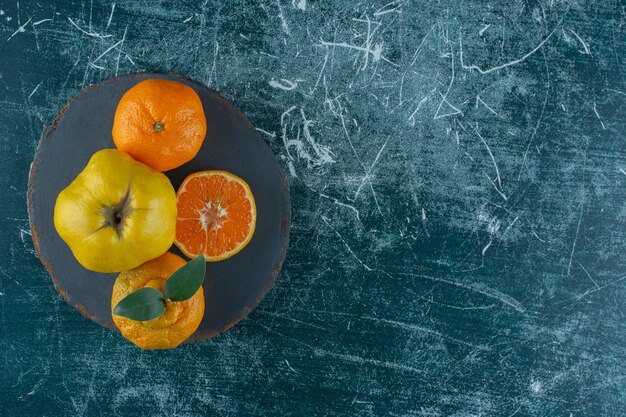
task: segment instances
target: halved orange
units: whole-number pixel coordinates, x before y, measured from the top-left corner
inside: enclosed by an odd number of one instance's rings
[[[256,224],[256,209],[254,197],[247,183],[239,177],[229,172],[213,170],[193,173],[184,180],[177,193],[177,216],[175,244],[187,257],[194,258],[203,253],[207,262],[214,262],[226,259],[241,251],[250,241],[254,233]]]

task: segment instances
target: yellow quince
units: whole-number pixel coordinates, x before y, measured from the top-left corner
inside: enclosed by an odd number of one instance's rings
[[[165,253],[174,242],[177,210],[175,190],[165,175],[133,159],[128,155],[115,149],[106,149],[97,152],[93,155],[85,168],[68,187],[61,191],[57,198],[54,213],[55,228],[61,237],[69,246],[78,262],[87,269],[98,272],[118,272],[132,269]]]

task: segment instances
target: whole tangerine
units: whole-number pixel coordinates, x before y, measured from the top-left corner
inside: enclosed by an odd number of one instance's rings
[[[207,128],[205,115],[201,100],[193,88],[179,82],[160,79],[148,79],[138,83],[124,94],[118,105],[115,113],[112,131],[113,140],[118,149],[127,153],[135,159],[161,172],[176,168],[193,159],[200,149],[206,135]]]

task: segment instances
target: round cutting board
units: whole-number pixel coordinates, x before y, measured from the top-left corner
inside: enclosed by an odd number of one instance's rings
[[[238,322],[257,306],[271,287],[282,266],[288,245],[290,218],[290,199],[287,178],[276,162],[275,158],[250,121],[221,95],[205,86],[175,74],[137,73],[120,76],[88,87],[75,97],[62,109],[53,123],[45,128],[31,166],[28,188],[28,211],[34,245],[40,259],[52,277],[56,290],[68,303],[90,319],[108,328],[117,329],[112,320],[110,303],[113,284],[118,274],[97,273],[83,268],[73,256],[69,248],[56,232],[53,222],[53,212],[57,195],[83,170],[91,156],[98,150],[115,147],[111,135],[114,114],[118,103],[124,93],[140,81],[150,78],[168,79],[183,83],[194,89],[201,98],[207,122],[207,135],[200,151],[194,159],[180,167],[165,173],[176,190],[187,175],[197,171],[215,169],[230,171],[244,179],[250,186],[255,198],[257,213],[256,229],[252,239],[242,251],[227,260],[207,264],[207,271],[203,285],[205,297],[205,315],[197,331],[189,338],[188,342],[210,338],[226,330]],[[171,251],[182,256],[178,248],[172,247]]]

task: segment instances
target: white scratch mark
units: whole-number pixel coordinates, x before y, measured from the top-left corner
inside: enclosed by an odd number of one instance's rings
[[[114,1],[111,6],[111,10],[107,23],[106,28],[108,29],[112,21],[113,16],[116,5],[116,4]]]
[[[278,56],[274,55],[268,53],[263,51],[259,51],[259,54],[265,55],[273,58],[278,59]]]
[[[297,9],[304,11],[306,11],[307,1],[305,0],[299,0],[296,4],[296,0],[292,0],[292,6]]]
[[[282,134],[283,143],[289,160],[293,160],[293,158],[290,153],[289,148],[289,141],[287,138],[287,125],[285,121],[285,119],[291,112],[297,108],[297,106],[293,106],[291,107],[281,114],[281,117],[280,122],[283,129]]]
[[[293,373],[298,373],[289,363],[286,359],[284,360],[287,365],[291,371],[295,372]]]
[[[124,40],[125,39],[121,39],[121,40],[117,42],[108,48],[95,59],[90,63],[94,64],[98,61],[115,48],[120,45],[121,45]]]
[[[580,300],[590,294],[594,293],[610,286],[612,286],[626,279],[626,276],[623,277],[618,279],[608,284],[607,284],[595,289],[587,291],[578,297],[577,300]]]
[[[584,203],[584,199],[582,203],[581,201],[581,208],[578,222],[574,240],[572,246],[568,267],[567,273],[568,277],[570,274],[573,256],[574,254],[576,245],[578,238],[580,227],[583,215]]]
[[[603,129],[606,130],[606,128],[597,110],[597,107],[595,102],[594,101],[593,108],[594,112],[596,116],[600,122]]]
[[[338,100],[338,105],[340,109],[339,113],[339,117],[342,123],[342,126],[347,139],[351,149],[363,171],[366,175],[366,171],[365,166],[359,156],[355,149],[347,129],[345,123],[343,112],[343,108]],[[372,193],[374,200],[376,206],[379,213],[382,215],[382,211],[379,204],[376,192],[374,188],[371,180],[369,180],[369,187]]]
[[[481,306],[466,306],[464,307],[460,306],[456,306],[443,303],[439,303],[432,300],[426,299],[426,301],[427,301],[434,304],[443,306],[448,308],[466,311],[477,310],[485,310],[493,308],[497,305],[494,304],[487,305]]]
[[[422,208],[421,209],[422,220],[425,221],[427,219],[425,210],[426,209]]]
[[[358,197],[362,188],[366,182],[367,180],[371,181],[371,174],[373,170],[388,142],[389,138],[387,138],[387,139],[378,152],[372,164],[366,173],[361,182],[361,183],[358,188],[353,199],[355,201]]]
[[[473,70],[477,70],[481,74],[486,74],[503,69],[510,66],[518,64],[524,61],[536,52],[549,40],[556,30],[557,29],[553,29],[548,36],[539,43],[536,47],[526,54],[520,58],[511,61],[501,65],[486,69],[482,69],[482,68],[474,64],[470,65],[466,65],[463,60],[463,53],[462,38],[461,33],[459,33],[460,55],[460,61],[462,68],[472,71]]]
[[[620,169],[621,172],[625,175],[626,175],[626,171],[624,169]]]
[[[482,36],[486,30],[488,30],[491,25],[492,24],[486,24],[488,25],[484,25],[482,29],[479,32],[479,36]]]
[[[297,175],[292,161],[290,160],[287,162],[290,173],[293,176],[291,177],[297,178]]]
[[[325,331],[329,331],[326,328],[310,323],[292,318],[288,316],[283,315],[267,311],[262,311],[259,313],[264,314],[281,319],[290,321],[296,323],[306,325],[306,326]]]
[[[412,67],[416,62],[420,52],[427,39],[435,27],[435,25],[433,25],[422,39],[415,52],[414,53],[412,61],[410,66]]]
[[[504,191],[502,186],[500,174],[495,158],[490,148],[478,130],[478,125],[476,122],[476,127],[474,127],[474,130],[485,146],[490,156],[494,166],[496,172],[496,176],[499,187],[502,192]]]
[[[508,197],[501,191],[491,177],[484,172],[483,173],[488,180],[489,180],[493,187],[503,199],[503,200],[508,201]],[[466,151],[466,155],[470,156],[468,155]],[[474,159],[472,158],[471,158],[472,160]]]
[[[54,20],[49,18],[47,19],[43,19],[33,23],[33,26],[37,26],[43,23]]]
[[[37,368],[37,365],[35,365],[27,370],[26,372],[22,373],[21,372],[18,376],[17,382],[13,385],[11,386],[14,387],[15,387],[19,385],[23,377],[29,374],[33,369]],[[5,295],[2,293],[0,293],[0,295]]]
[[[6,274],[4,271],[0,271],[1,272],[8,278],[9,278],[17,284],[32,300],[36,300],[36,299],[35,295],[26,289],[20,282]]]
[[[278,17],[280,18],[282,27],[283,27],[284,32],[288,35],[290,35],[290,30],[284,16],[282,7],[279,0],[276,1],[279,11]]]
[[[256,127],[255,129],[260,132],[263,133],[268,136],[272,138],[274,138],[276,137],[276,133],[267,131],[263,129]]]
[[[482,103],[487,109],[495,115],[498,115],[497,112],[487,105],[478,94],[476,97],[476,103],[475,107],[477,108],[478,106],[478,102]]]
[[[598,289],[600,289],[600,287],[597,283],[592,277],[583,265],[578,261],[577,262],[578,264],[588,277],[596,287]]]
[[[298,84],[289,80],[285,79],[281,79],[277,81],[273,79],[269,82],[269,86],[286,91],[290,91],[295,89],[296,88]]]
[[[342,42],[327,42],[321,39],[321,45],[328,46],[340,47],[344,48],[351,49],[363,52],[367,56],[372,55],[374,63],[382,59],[384,61],[396,67],[400,67],[397,64],[391,61],[382,55],[382,44],[375,44],[373,50],[368,44],[368,47],[363,47]]]
[[[309,126],[315,122],[306,118],[305,114],[302,108],[300,110],[303,121],[303,131],[305,138],[309,143],[313,149],[318,158],[314,165],[321,165],[329,163],[334,163],[335,161],[333,158],[334,154],[330,148],[330,147],[322,145],[316,142],[310,132]]]
[[[433,120],[435,120],[459,114],[463,115],[463,112],[455,106],[450,103],[447,99],[445,95],[439,93],[442,99],[436,113],[433,118]],[[441,108],[444,103],[448,105],[453,111],[448,113],[443,114],[439,114],[439,112]]]
[[[583,45],[584,51],[579,51],[584,54],[591,55],[591,53],[588,45],[577,33],[570,29],[570,30],[580,42]]]
[[[408,119],[412,126],[414,126],[416,121],[415,116],[420,109],[423,104],[427,101],[430,95],[436,91],[436,87],[435,89],[431,90],[427,95],[422,98],[415,109],[411,114]]]
[[[447,97],[450,91],[455,79],[455,74],[454,55],[451,44],[450,46],[451,66],[451,78],[447,89],[445,94],[439,93],[442,99],[433,118],[435,120],[457,114],[462,114],[461,110],[451,104],[447,99]],[[440,114],[441,109],[444,103],[444,102],[451,108],[455,111],[444,114]]]
[[[41,378],[33,387],[25,396],[23,395],[18,397],[19,399],[23,401],[27,398],[35,394],[39,388],[42,384],[44,380],[44,378]]]
[[[521,410],[521,406],[519,407],[518,408],[515,412],[508,417],[512,417],[514,416]]]
[[[368,271],[373,271],[373,269],[371,268],[362,261],[361,260],[350,247],[347,243],[346,241],[337,230],[333,228],[329,221],[329,219],[322,215],[321,218],[328,227],[336,234],[352,256]]]
[[[322,65],[317,79],[315,84],[309,93],[309,96],[312,95],[315,90],[319,84],[319,83],[321,79],[328,60],[330,54],[329,49],[326,45],[326,52],[323,64]]]
[[[120,59],[121,57],[122,49],[121,47],[124,43],[127,33],[128,27],[128,25],[127,25],[124,31],[123,36],[121,40],[120,47],[118,50],[118,55],[116,60],[116,64],[115,75],[116,77],[118,75]]]
[[[30,23],[32,19],[30,17],[27,22],[20,26],[18,28],[15,32],[11,33],[13,34],[7,38],[7,41],[10,41],[13,37],[19,33],[21,33],[25,32],[25,26],[29,23]]]
[[[547,82],[548,86],[547,86],[541,111],[538,119],[536,124],[530,137],[526,148],[524,154],[522,162],[520,166],[520,171],[518,175],[518,181],[520,180],[523,169],[526,163],[528,152],[540,125],[545,111],[549,95],[550,88],[549,87],[550,80],[549,75],[549,71],[547,66],[547,62],[544,54],[544,61],[546,66]]]
[[[288,163],[291,172],[294,174],[293,165],[290,164],[294,159],[289,150],[292,146],[296,148],[298,158],[306,159],[308,167],[315,167],[335,162],[334,155],[330,147],[317,143],[314,139],[309,127],[314,123],[312,120],[307,119],[303,109],[300,110],[303,122],[302,129],[298,129],[298,137],[295,139],[289,139],[287,133],[287,126],[286,117],[298,107],[293,106],[281,114],[282,136],[283,144],[287,153]],[[305,148],[304,142],[300,140],[300,132],[302,131],[306,140],[313,149],[315,156],[312,156]]]
[[[476,284],[467,284],[460,282],[432,276],[409,274],[408,275],[422,278],[436,282],[440,282],[467,289],[499,301],[504,304],[509,306],[521,313],[525,313],[525,310],[521,303],[509,296],[491,288]]]
[[[482,250],[482,254],[483,258],[486,252],[490,247],[492,245],[493,239],[491,239],[488,243]]]
[[[82,32],[87,35],[92,37],[101,38],[107,38],[113,36],[109,34],[105,35],[99,34],[95,32],[88,31],[82,28],[77,24],[69,17],[68,18],[68,19],[73,26],[74,26]]]
[[[215,76],[217,80],[216,66],[216,62],[219,54],[219,48],[220,48],[219,44],[216,39],[215,41],[215,45],[213,57],[213,61],[210,73],[209,80],[209,85],[212,85],[214,76]]]
[[[626,97],[626,93],[619,90],[609,88],[605,88],[605,90],[613,92],[618,94],[625,95]]]
[[[92,68],[102,70],[106,70],[106,67],[105,67],[98,65],[97,65],[90,61],[88,61],[87,65]]]
[[[544,243],[545,243],[545,240],[541,239],[536,233],[535,231],[532,231],[532,234],[540,241]]]
[[[29,95],[28,97],[29,101],[30,99],[35,93],[38,89],[42,83],[41,81],[32,91]]]
[[[373,33],[371,30],[371,21],[367,15],[365,21],[357,19],[352,19],[359,21],[367,23],[367,32],[365,44],[366,51],[371,50],[371,44]],[[362,71],[367,67],[369,60],[369,53],[365,52],[365,58],[364,63],[361,69]],[[376,61],[379,60],[380,51],[378,57],[374,56],[374,62],[378,62]],[[378,25],[374,30],[375,32],[378,28]],[[376,48],[380,45],[375,45],[375,50]],[[378,50],[381,51],[382,50],[382,46]]]
[[[367,171],[363,162],[357,153],[355,149],[347,129],[343,114],[339,113],[339,117],[341,120],[341,125],[343,126],[343,130],[347,138],[353,153],[356,159],[363,170],[363,171],[367,177]],[[380,204],[378,204],[378,197],[375,190],[373,185],[371,179],[368,178],[368,182],[374,198],[374,204],[376,204],[376,208],[381,215],[384,214],[380,208]]]
[[[24,228],[19,227],[20,235],[20,241],[21,239],[22,243],[25,243],[25,236],[32,236],[31,231],[27,229],[22,229]]]
[[[401,11],[400,6],[398,1],[393,1],[383,6],[373,13],[374,16],[379,16],[394,12],[401,13]],[[390,6],[395,6],[397,7],[387,8]]]
[[[342,202],[335,198],[322,193],[318,193],[321,197],[326,198],[331,200],[336,204],[348,208],[354,212],[356,216],[357,221],[361,222],[360,221],[360,214],[358,210],[353,206]]]
[[[183,19],[183,23],[186,23],[192,20],[193,18],[193,16],[190,16],[184,20]]]
[[[508,230],[512,228],[519,218],[519,216],[516,216],[515,218],[509,225],[505,230],[502,235],[503,237],[508,231]]]
[[[391,362],[365,358],[358,356],[346,354],[340,354],[331,352],[316,348],[313,353],[317,356],[328,357],[332,357],[346,361],[361,364],[367,364],[399,371],[416,373],[420,374],[424,374],[424,371],[416,368]]]
[[[424,333],[443,339],[448,340],[456,344],[461,345],[475,349],[482,350],[489,350],[488,348],[481,346],[477,346],[459,339],[454,338],[431,329],[409,323],[386,319],[382,319],[374,317],[366,316],[361,317],[364,319],[373,321],[377,323],[382,323],[387,324],[407,330],[415,331]]]

